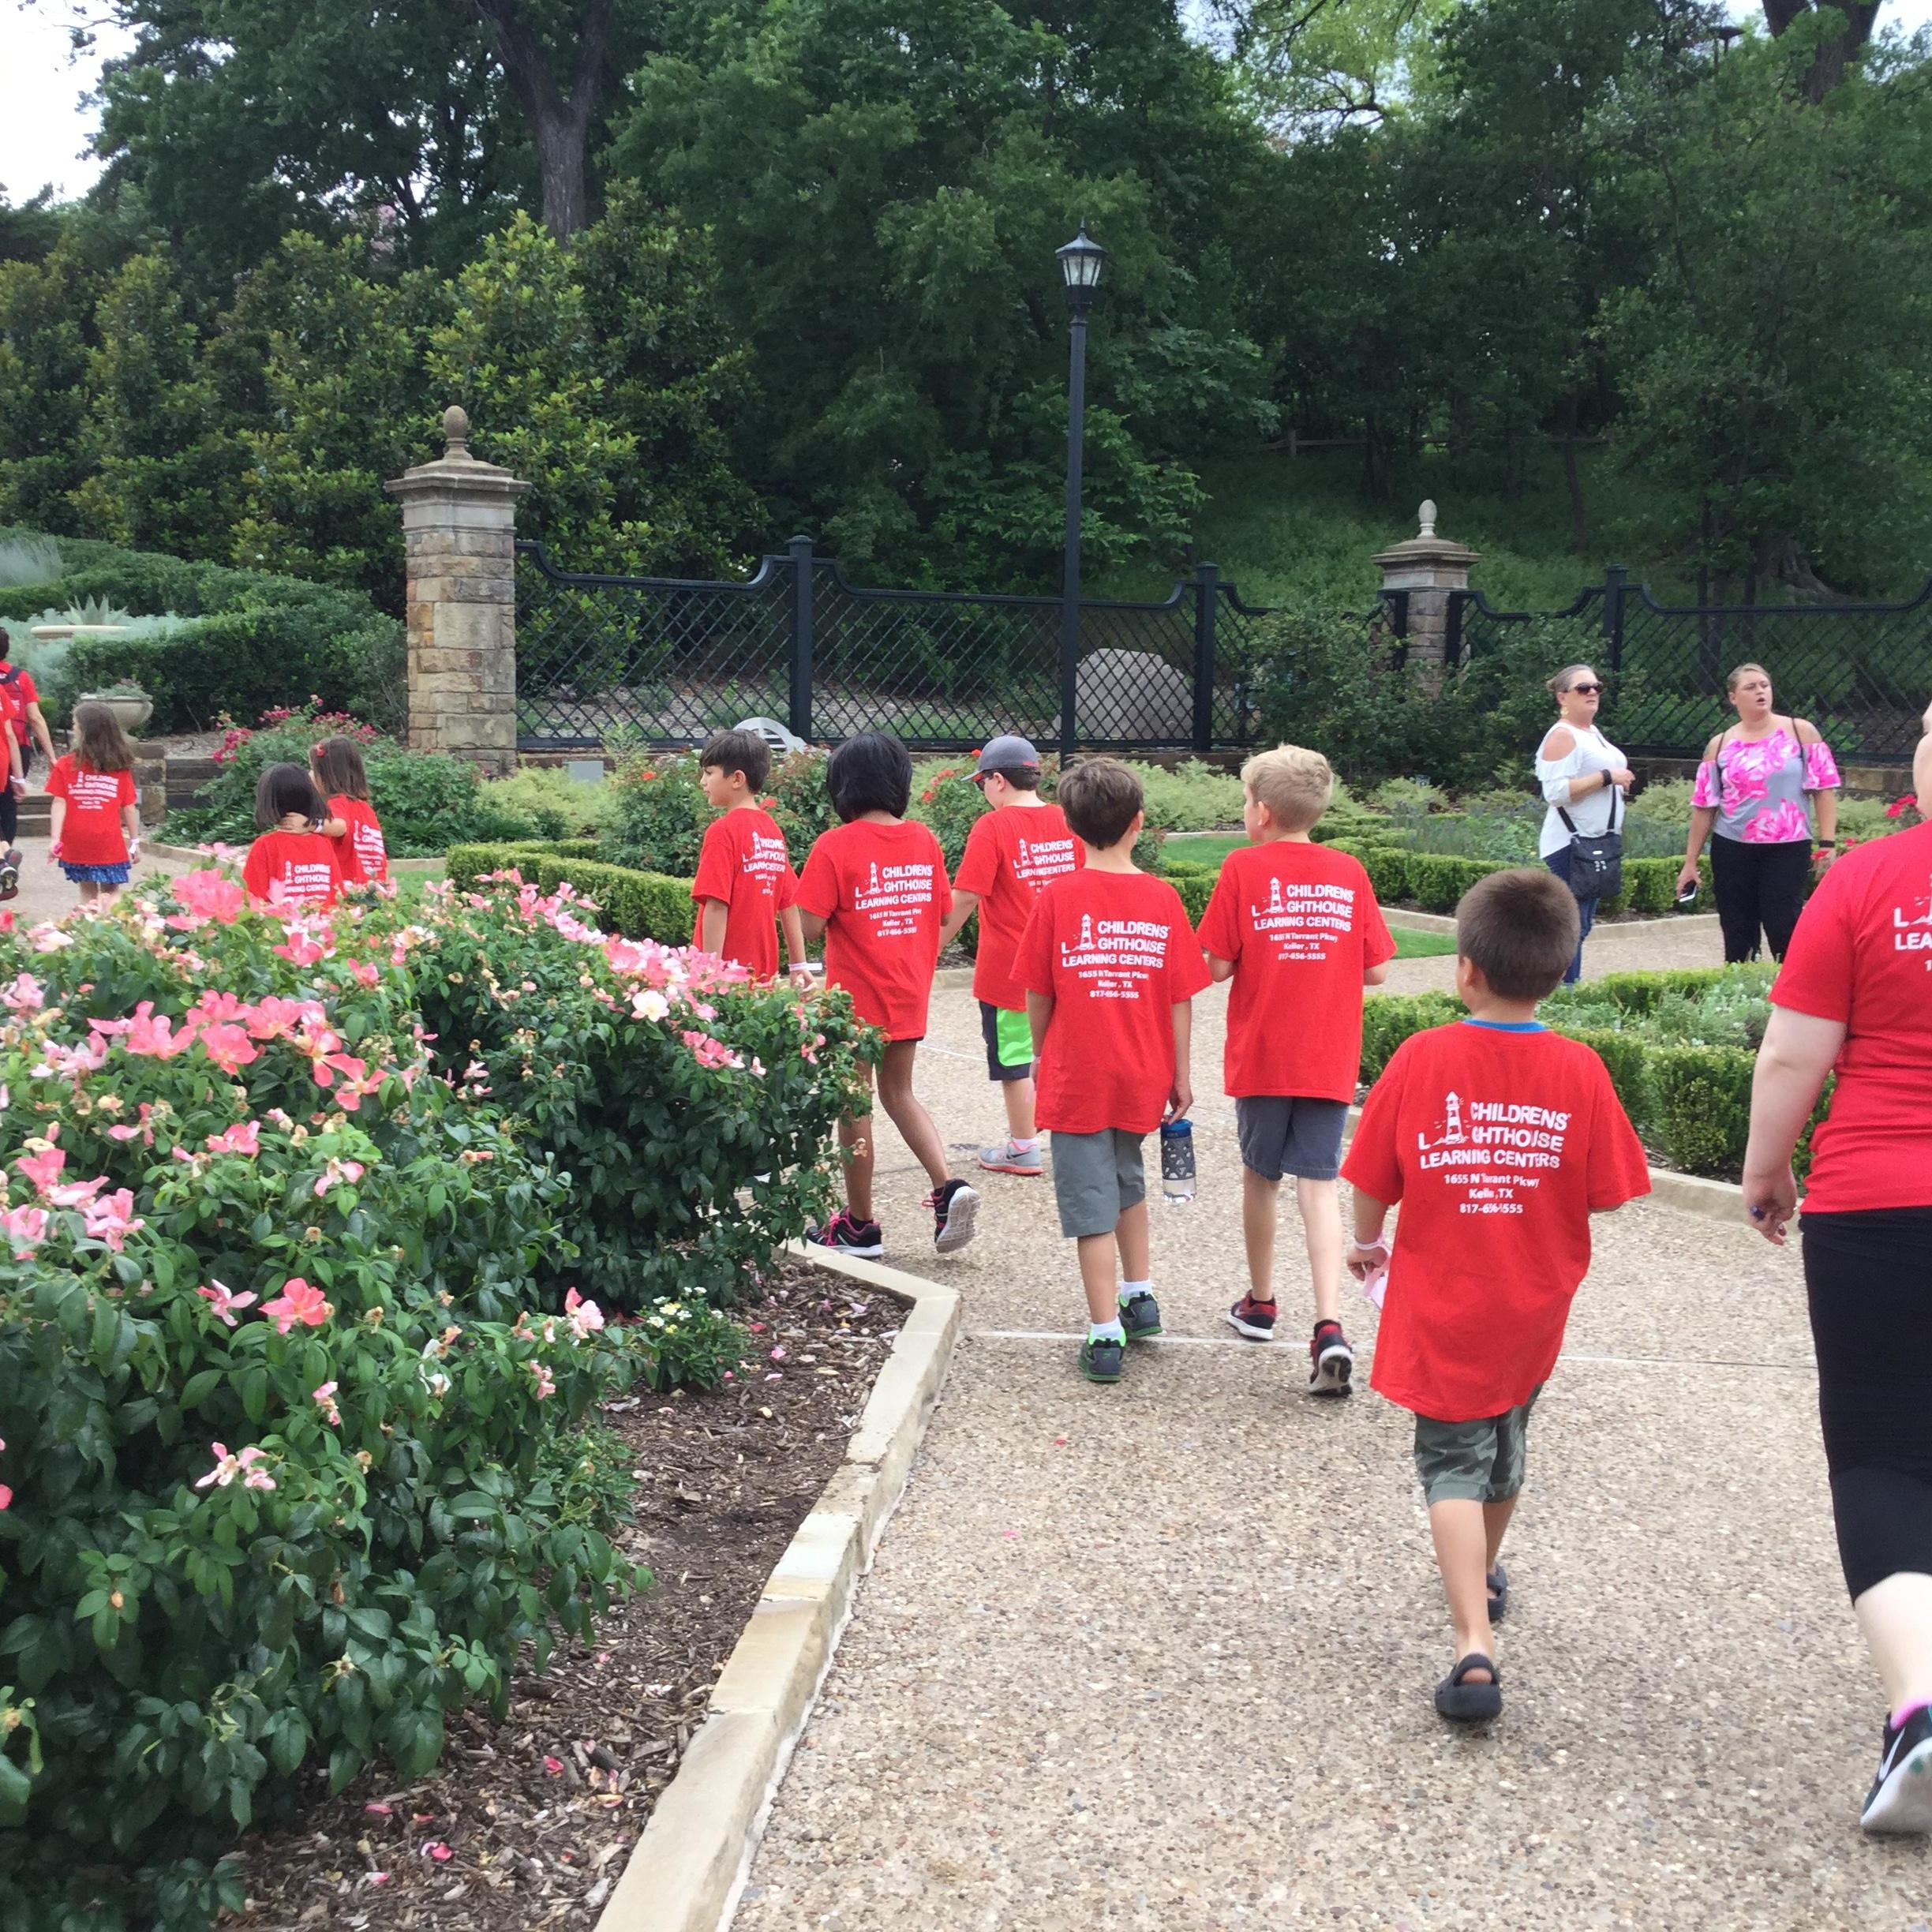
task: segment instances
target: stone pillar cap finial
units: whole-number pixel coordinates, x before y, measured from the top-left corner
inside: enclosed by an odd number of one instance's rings
[[[460,406],[453,404],[444,411],[442,419],[442,432],[445,440],[445,460],[463,460],[470,457],[468,444],[470,434],[470,422],[466,413]]]
[[[1433,500],[1425,500],[1420,505],[1418,515],[1419,522],[1419,535],[1425,539],[1432,537],[1436,534],[1437,506]]]

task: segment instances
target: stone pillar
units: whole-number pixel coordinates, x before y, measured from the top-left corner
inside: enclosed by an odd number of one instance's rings
[[[1436,534],[1437,505],[1427,500],[1419,507],[1419,534],[1376,556],[1372,560],[1381,570],[1383,590],[1408,592],[1408,662],[1441,668],[1444,662],[1450,593],[1468,589],[1470,567],[1480,559],[1478,552]]]
[[[532,486],[500,467],[480,461],[469,452],[470,422],[462,408],[451,406],[442,417],[446,454],[438,461],[412,468],[384,487],[401,503],[406,558],[407,680],[410,743],[416,750],[446,752],[474,762],[492,776],[514,771],[517,759],[515,522],[516,502]]]

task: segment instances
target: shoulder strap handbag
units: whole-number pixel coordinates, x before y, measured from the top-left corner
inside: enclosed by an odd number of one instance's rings
[[[1557,814],[1571,833],[1569,882],[1573,894],[1578,900],[1597,900],[1615,897],[1621,891],[1623,839],[1619,826],[1621,788],[1613,788],[1608,829],[1601,834],[1581,835],[1567,810],[1557,806]]]

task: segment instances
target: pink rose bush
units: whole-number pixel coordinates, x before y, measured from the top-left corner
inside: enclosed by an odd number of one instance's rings
[[[519,1653],[579,1634],[631,1577],[609,1541],[623,1486],[587,1469],[577,1432],[599,1399],[631,1380],[717,1380],[744,1339],[715,1309],[821,1195],[819,1169],[860,1039],[840,999],[800,1009],[677,951],[605,939],[588,904],[517,882],[407,908],[374,893],[321,918],[249,912],[209,872],[70,923],[0,932],[0,1705],[32,1715],[0,1733],[0,1893],[51,1926],[84,1909],[183,1932],[240,1899],[221,1855],[271,1784],[322,1764],[337,1787],[378,1758],[406,1781],[437,1762],[447,1713],[479,1697],[500,1703]]]

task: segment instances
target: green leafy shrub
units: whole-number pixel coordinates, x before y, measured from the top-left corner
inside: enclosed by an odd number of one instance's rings
[[[610,863],[636,871],[688,878],[695,875],[704,831],[715,814],[703,797],[695,755],[626,762],[608,781],[614,792],[609,826],[601,840],[604,856]]]
[[[1431,991],[1413,995],[1379,994],[1365,1001],[1361,1077],[1368,1083],[1378,1078],[1398,1047],[1410,1035],[1461,1017],[1466,1010],[1452,994]]]
[[[571,1258],[556,1217],[570,1196],[541,1147],[511,1130],[474,1080],[446,1085],[424,1050],[414,980],[440,963],[433,940],[344,916],[330,934],[237,911],[239,889],[210,872],[177,882],[167,923],[129,899],[103,916],[0,935],[0,1075],[12,1098],[0,1121],[9,1239],[0,1267],[0,1475],[1,1700],[32,1725],[0,1725],[0,1891],[17,1925],[203,1927],[237,1887],[214,1863],[241,1826],[284,1811],[305,1768],[324,1768],[336,1788],[378,1757],[412,1780],[436,1764],[447,1713],[481,1698],[501,1709],[519,1653],[578,1633],[626,1579],[605,1533],[623,1485],[558,1446],[599,1398],[652,1363],[654,1331],[598,1328],[593,1314],[533,1318],[542,1281],[567,1277]]]
[[[1649,1127],[1669,1163],[1689,1173],[1706,1174],[1735,1174],[1741,1166],[1748,1136],[1750,1088],[1756,1055],[1745,1048],[1714,1046],[1652,1046],[1646,1050],[1646,1069],[1651,1098]]]
[[[1194,760],[1184,760],[1172,768],[1132,762],[1143,783],[1148,824],[1165,833],[1189,833],[1241,826],[1245,792],[1238,776]]]
[[[320,738],[340,734],[360,741],[376,811],[391,857],[440,856],[451,841],[516,838],[535,829],[530,822],[510,815],[491,799],[474,765],[445,754],[414,752],[352,717],[325,713],[313,701],[294,710],[279,705],[264,713],[258,728],[230,727],[215,758],[222,769],[190,807],[169,814],[167,834],[177,842],[245,845],[255,837],[254,799],[260,774],[271,765],[285,761],[307,767],[311,748]]]
[[[840,823],[826,783],[826,757],[822,753],[808,751],[794,753],[775,765],[769,780],[769,791],[767,807],[785,839],[794,868],[801,868],[813,844],[822,833]],[[914,793],[920,788],[915,769]]]
[[[595,840],[615,822],[616,799],[616,790],[605,781],[587,784],[577,781],[563,767],[526,766],[509,777],[485,781],[482,795],[486,806],[506,822],[527,826],[535,836],[546,840]]]
[[[623,1308],[663,1295],[702,1294],[721,1305],[734,1301],[777,1246],[831,1204],[824,1159],[834,1124],[852,1103],[856,1064],[876,1053],[876,1035],[859,1025],[842,991],[796,998],[786,989],[753,987],[743,972],[644,940],[606,940],[578,919],[582,906],[561,877],[552,899],[511,878],[455,896],[434,927],[434,949],[417,983],[423,1018],[452,1075],[477,1069],[515,1106],[574,1184],[563,1225],[578,1252],[574,1274],[601,1299]],[[537,856],[537,871],[576,875],[611,870]],[[684,893],[682,940],[690,933],[688,885],[663,881]]]
[[[138,616],[178,619],[166,632],[75,640],[60,697],[131,676],[155,698],[152,729],[159,732],[205,728],[225,713],[249,716],[285,700],[290,691],[316,693],[323,707],[375,718],[388,729],[401,727],[406,708],[403,627],[361,593],[260,571],[243,571],[91,541],[38,539],[58,543],[63,568],[56,578],[0,590],[0,621],[28,619],[50,605],[82,605],[97,599]],[[35,533],[0,530],[0,540],[36,541]]]

